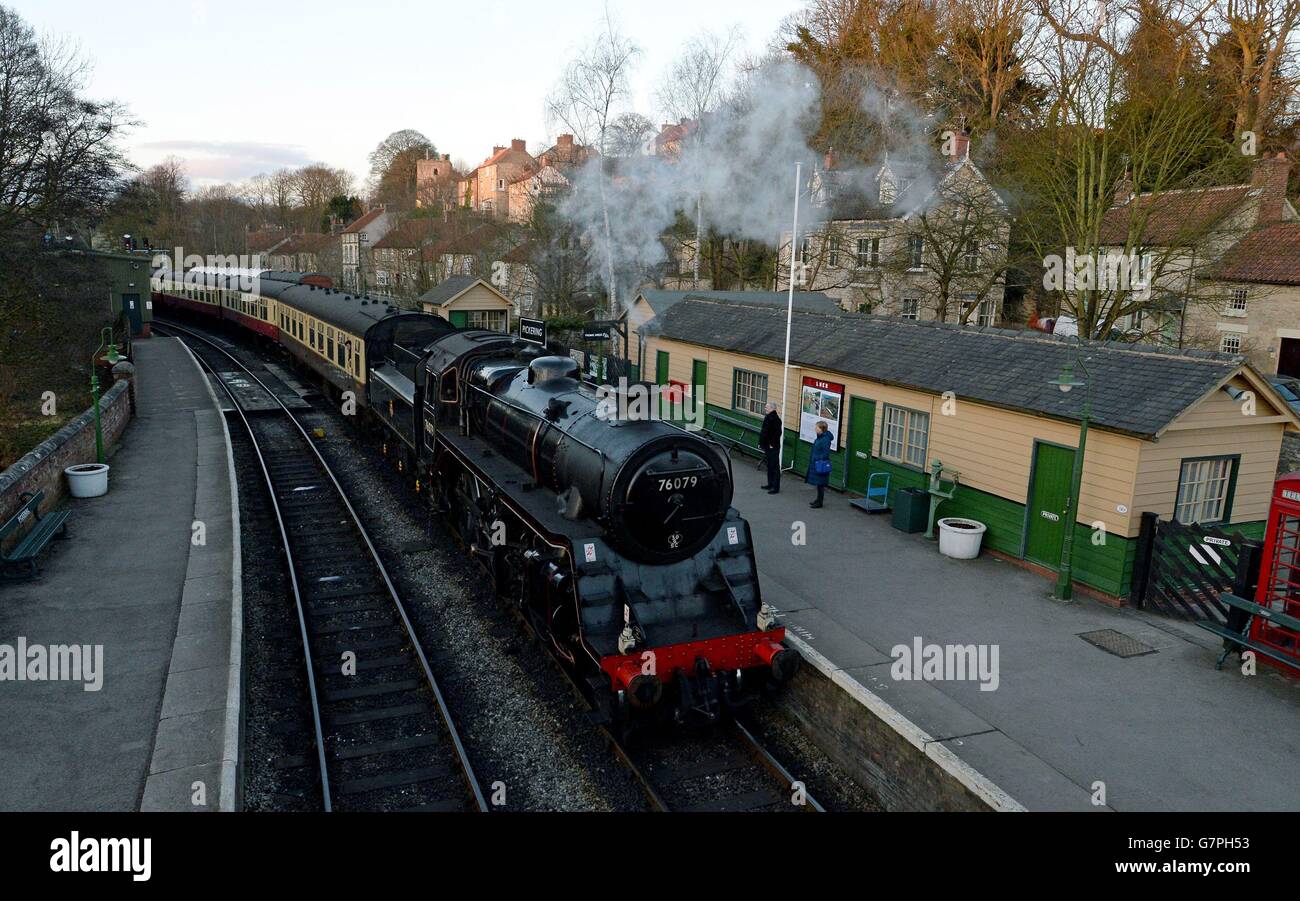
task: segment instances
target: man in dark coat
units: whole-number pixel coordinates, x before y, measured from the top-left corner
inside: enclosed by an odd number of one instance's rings
[[[768,402],[765,407],[766,411],[759,438],[759,447],[764,451],[767,468],[767,484],[761,486],[771,494],[779,493],[780,484],[780,451],[783,429],[781,420],[774,403]]]

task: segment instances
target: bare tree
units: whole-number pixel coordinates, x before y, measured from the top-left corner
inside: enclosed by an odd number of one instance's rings
[[[724,35],[708,32],[691,39],[666,73],[657,92],[658,101],[674,119],[693,123],[694,133],[685,137],[688,148],[691,141],[703,139],[707,116],[713,112],[722,100],[728,70],[740,39],[739,28],[734,28]],[[699,288],[701,258],[703,245],[703,191],[696,191],[694,246],[692,250],[694,287]]]
[[[587,164],[596,179],[603,223],[608,301],[611,318],[617,315],[619,308],[617,294],[613,245],[606,194],[604,157],[610,154],[611,127],[629,94],[628,77],[639,51],[638,47],[618,31],[607,9],[603,29],[570,63],[546,102],[548,118],[573,134],[578,144],[596,147],[601,156]]]

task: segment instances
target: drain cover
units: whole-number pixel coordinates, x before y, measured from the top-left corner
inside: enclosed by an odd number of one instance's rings
[[[1110,629],[1079,633],[1080,638],[1109,653],[1122,658],[1126,658],[1155,653],[1157,650],[1123,633]]]

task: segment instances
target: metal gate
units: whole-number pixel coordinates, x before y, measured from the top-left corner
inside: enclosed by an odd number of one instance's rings
[[[1131,596],[1135,606],[1188,620],[1209,619],[1222,624],[1227,620],[1227,608],[1218,600],[1221,592],[1230,591],[1242,597],[1253,598],[1259,574],[1261,544],[1234,530],[1196,525],[1185,525],[1173,520],[1160,520],[1155,513],[1142,514]]]

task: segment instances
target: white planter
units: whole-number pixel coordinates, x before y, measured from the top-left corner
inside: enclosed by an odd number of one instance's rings
[[[972,559],[978,556],[986,526],[974,520],[955,517],[938,519],[939,533],[939,549],[942,554],[957,559]]]
[[[88,498],[102,496],[108,492],[108,482],[109,464],[94,464],[83,464],[67,467],[64,472],[67,478],[71,495],[76,498]]]

